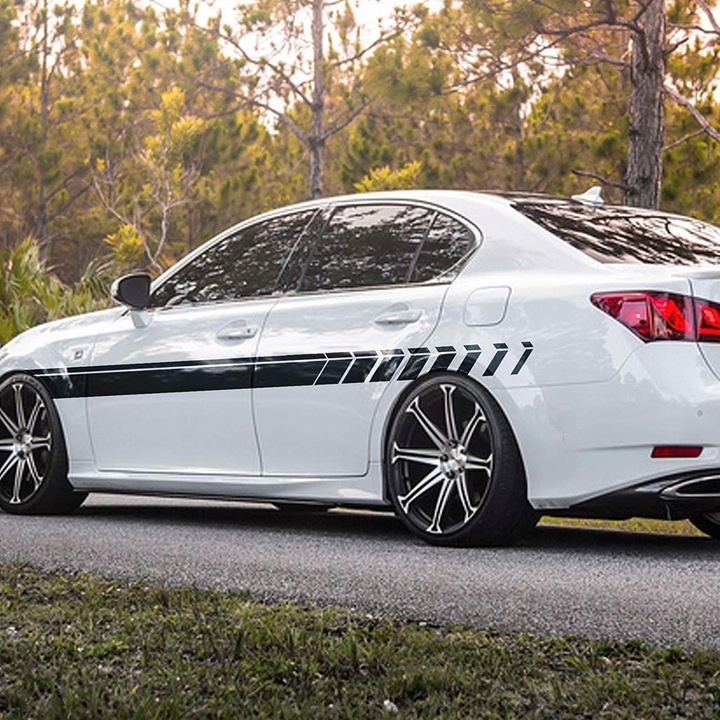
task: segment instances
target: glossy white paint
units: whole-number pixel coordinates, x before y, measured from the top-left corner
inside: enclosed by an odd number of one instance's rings
[[[396,365],[406,358],[392,355],[391,351],[423,346],[436,325],[447,285],[442,284],[333,293],[283,297],[271,312],[260,342],[258,354],[261,358],[305,353],[376,352],[377,357],[368,361],[368,381],[297,387],[261,387],[254,391],[254,407],[265,475],[364,475],[368,468],[368,435],[376,406],[390,384],[386,381],[372,381],[374,374],[386,362]]]
[[[651,479],[681,472],[720,468],[720,345],[702,346],[687,342],[645,343],[590,303],[592,292],[625,290],[658,290],[696,295],[720,302],[720,275],[669,268],[601,265],[514,212],[505,199],[471,193],[422,191],[395,194],[391,198],[438,207],[463,217],[482,231],[482,245],[452,284],[434,284],[286,296],[149,311],[141,323],[121,308],[50,324],[24,334],[0,351],[0,374],[53,368],[61,376],[78,367],[132,366],[161,363],[165,369],[260,357],[259,373],[274,372],[292,356],[314,355],[318,374],[329,360],[321,354],[376,351],[371,374],[399,348],[405,361],[411,348],[429,347],[428,369],[439,356],[439,348],[456,348],[448,370],[456,373],[471,347],[480,351],[470,375],[493,395],[512,425],[526,467],[529,500],[537,508],[558,509]],[[205,391],[59,398],[57,402],[68,446],[71,482],[79,489],[171,493],[376,505],[384,503],[382,473],[385,433],[394,405],[412,383],[395,372],[390,381],[259,387]],[[705,447],[699,458],[658,460],[649,455],[658,444],[691,444]],[[368,195],[363,202],[389,197]]]
[[[87,401],[89,427],[97,466],[99,471],[145,471],[204,474],[231,472],[246,475],[260,475],[260,458],[253,424],[250,389],[181,392],[89,397]],[[137,328],[126,313],[97,341],[92,354],[92,366],[113,366],[149,364],[169,366],[163,374],[188,372],[179,363],[211,361],[215,363],[234,359],[253,358],[256,354],[262,326],[275,299],[244,301],[222,305],[180,305],[150,313],[152,317],[146,327]],[[145,375],[145,370],[131,369],[127,373]],[[149,386],[163,379],[153,380],[150,370]]]

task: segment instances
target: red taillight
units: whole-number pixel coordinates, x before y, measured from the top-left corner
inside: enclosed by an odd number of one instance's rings
[[[720,342],[720,305],[700,298],[695,298],[697,330],[698,340],[702,342]]]
[[[720,343],[720,304],[700,298],[694,298],[678,294],[649,291],[641,292],[624,292],[596,293],[591,296],[592,303],[627,327],[646,342],[658,340],[683,340]]]
[[[613,293],[596,293],[591,296],[591,302],[599,308],[626,326],[646,342],[657,340],[695,340],[695,327],[692,298],[673,293],[653,292],[615,292]]]

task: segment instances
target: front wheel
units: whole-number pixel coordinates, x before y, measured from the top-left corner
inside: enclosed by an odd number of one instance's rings
[[[74,511],[83,501],[87,494],[74,492],[67,478],[67,455],[62,430],[57,412],[46,388],[33,377],[25,374],[16,374],[5,379],[0,385],[0,508],[6,512],[16,514],[56,514]]]
[[[715,539],[720,539],[720,512],[713,512],[715,513],[694,514],[689,518],[694,526],[704,533]]]
[[[523,465],[512,430],[501,409],[486,391],[469,378],[450,374],[430,375],[415,386],[396,410],[387,438],[385,465],[388,495],[398,515],[413,533],[431,544],[465,546],[510,544],[533,527],[539,517],[528,504]]]

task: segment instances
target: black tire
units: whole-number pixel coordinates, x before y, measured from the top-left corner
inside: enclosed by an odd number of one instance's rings
[[[0,385],[0,508],[9,514],[60,514],[72,512],[80,506],[88,494],[74,492],[67,478],[68,462],[63,433],[57,411],[45,386],[30,375],[22,373],[7,377]]]
[[[528,504],[523,463],[511,428],[500,408],[488,392],[468,377],[447,373],[429,375],[417,384],[396,409],[388,431],[384,466],[387,491],[396,513],[413,533],[430,544],[452,546],[506,545],[514,542],[536,524],[539,516]]]
[[[695,514],[691,515],[689,519],[695,527],[712,538],[720,540],[720,512],[714,512],[716,513]]]

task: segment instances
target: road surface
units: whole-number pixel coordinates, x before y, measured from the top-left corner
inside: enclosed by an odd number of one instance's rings
[[[660,646],[720,647],[720,543],[708,539],[541,526],[521,544],[512,548],[456,549],[430,547],[410,536],[392,514],[334,511],[325,514],[287,513],[262,505],[96,495],[71,517],[19,517],[0,514],[0,562],[28,563],[42,569],[79,571],[126,579],[147,579],[169,584],[246,591],[262,601],[287,601],[320,606],[339,606],[374,614],[393,614],[428,623],[461,623],[503,630],[612,639],[641,639]]]

